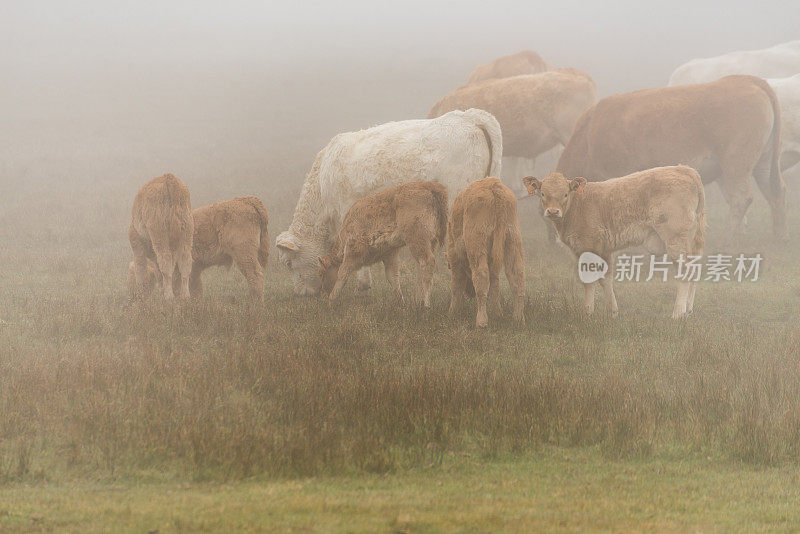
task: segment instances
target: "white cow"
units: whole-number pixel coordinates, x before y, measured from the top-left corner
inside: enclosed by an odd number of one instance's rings
[[[798,40],[759,50],[733,52],[719,56],[707,58],[694,59],[682,65],[675,70],[669,80],[669,86],[702,83],[714,81],[725,76],[735,74],[747,74],[764,78],[781,78],[800,73],[800,40]]]
[[[782,126],[781,170],[786,170],[800,162],[800,97],[800,79],[796,74],[800,73],[800,40],[760,50],[733,52],[715,57],[695,59],[680,66],[673,73],[669,81],[670,86],[710,82],[731,74],[747,74],[765,78],[775,91],[781,106]]]
[[[776,93],[781,107],[782,138],[781,169],[785,170],[791,168],[800,161],[800,74],[785,78],[771,78],[766,80]]]
[[[453,111],[435,119],[392,122],[364,130],[339,134],[318,154],[302,189],[290,228],[276,237],[280,260],[292,272],[295,295],[315,295],[320,289],[319,258],[330,252],[333,239],[350,205],[356,200],[386,187],[417,180],[435,181],[445,185],[452,200],[469,182],[489,176],[498,176],[501,170],[502,136],[498,122],[490,113],[476,108],[463,111]],[[369,269],[359,271],[359,287],[363,289],[370,287]]]

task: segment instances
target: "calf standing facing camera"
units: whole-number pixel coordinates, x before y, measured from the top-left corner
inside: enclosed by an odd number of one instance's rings
[[[655,168],[602,182],[587,183],[585,178],[566,179],[561,173],[552,173],[542,181],[532,177],[523,178],[523,183],[530,194],[540,194],[544,215],[552,221],[562,242],[570,248],[576,256],[588,252],[598,255],[609,265],[609,275],[600,279],[612,316],[618,315],[618,308],[613,289],[614,253],[622,249],[643,245],[652,253],[667,253],[673,260],[702,255],[705,236],[705,203],[703,186],[696,170],[685,166]],[[678,319],[692,312],[696,286],[694,281],[679,280],[677,294],[672,316]],[[590,314],[594,312],[594,282],[584,284],[584,310]]]

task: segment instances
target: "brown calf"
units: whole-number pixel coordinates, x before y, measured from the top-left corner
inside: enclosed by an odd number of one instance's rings
[[[476,294],[478,306],[475,327],[484,327],[488,326],[487,298],[491,314],[498,316],[502,314],[499,289],[500,270],[504,266],[506,276],[513,292],[513,319],[518,322],[524,322],[523,313],[525,286],[524,263],[516,200],[510,189],[502,184],[498,178],[488,177],[472,183],[456,197],[452,207],[448,229],[447,255],[449,268],[452,272],[450,313],[455,314],[462,307],[465,294]]]
[[[129,238],[134,257],[135,275],[138,296],[143,293],[147,279],[147,259],[155,262],[163,280],[163,296],[168,300],[173,299],[173,273],[177,273],[181,282],[177,285],[179,298],[187,298],[189,294],[188,283],[192,265],[192,247],[193,225],[189,189],[178,179],[170,173],[150,181],[142,187],[135,197],[132,212],[132,217],[129,229]]]
[[[330,299],[335,300],[352,272],[378,262],[383,262],[387,279],[392,287],[399,302],[404,303],[400,287],[398,255],[402,246],[407,246],[419,266],[418,283],[415,300],[421,300],[425,307],[430,307],[430,294],[435,263],[435,251],[443,245],[446,236],[448,199],[445,187],[435,182],[416,181],[402,184],[356,200],[350,208],[335,239],[332,252],[320,259],[323,291],[330,292]]]
[[[268,216],[262,202],[254,196],[247,196],[219,202],[193,210],[195,229],[194,234],[193,259],[190,281],[190,290],[193,297],[202,297],[201,272],[209,267],[220,266],[230,267],[234,263],[247,281],[251,299],[255,302],[263,301],[264,274],[269,254]]]
[[[613,287],[615,252],[626,248],[644,245],[652,253],[666,253],[674,260],[691,255],[700,256],[703,250],[705,235],[705,203],[703,187],[697,170],[684,166],[655,168],[602,182],[589,183],[583,178],[566,179],[561,173],[552,173],[542,181],[532,177],[523,178],[523,183],[530,194],[539,194],[545,215],[554,225],[560,239],[577,256],[585,252],[591,252],[601,257],[609,265],[607,277],[599,279],[613,317],[619,313]],[[694,281],[679,280],[677,295],[673,311],[673,318],[682,317],[692,312],[696,286]],[[584,284],[584,309],[590,315],[594,310],[594,282]]]
[[[264,272],[269,254],[268,216],[262,203],[257,197],[249,196],[220,202],[193,210],[194,230],[192,255],[193,260],[189,284],[190,295],[195,298],[201,298],[203,293],[201,278],[202,271],[211,266],[222,266],[229,267],[234,263],[246,279],[249,287],[251,299],[255,302],[263,301]],[[148,261],[147,269],[143,292],[149,292],[157,285],[162,285],[162,278],[152,262]],[[128,287],[132,295],[135,291],[135,279],[133,263],[130,264],[128,279]]]

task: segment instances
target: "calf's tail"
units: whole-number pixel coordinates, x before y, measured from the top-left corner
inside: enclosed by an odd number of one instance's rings
[[[431,188],[431,193],[434,199],[434,208],[436,219],[436,238],[439,248],[445,245],[446,241],[448,221],[448,195],[446,189],[442,186],[438,184],[432,184],[436,186]]]
[[[257,197],[252,196],[248,197],[244,197],[243,201],[250,205],[254,210],[258,219],[260,227],[260,240],[258,252],[258,259],[262,268],[266,268],[269,255],[270,240],[268,232],[268,215],[262,202]]]

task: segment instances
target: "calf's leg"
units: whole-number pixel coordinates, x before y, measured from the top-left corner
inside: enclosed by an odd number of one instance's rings
[[[415,299],[416,303],[420,303],[426,308],[430,308],[430,295],[435,265],[435,257],[431,248],[430,241],[408,247],[418,264],[418,274],[417,287]]]
[[[691,281],[689,286],[689,290],[687,302],[686,307],[686,315],[689,315],[693,313],[693,308],[696,290],[697,284],[695,281]]]
[[[147,293],[148,277],[148,254],[150,245],[131,229],[129,232],[129,238],[134,257],[134,290],[132,298],[141,298]]]
[[[506,277],[512,292],[513,306],[512,317],[515,322],[519,324],[524,323],[523,311],[525,294],[525,280],[523,251],[521,241],[521,237],[517,231],[514,235],[509,238],[505,249],[505,256],[504,260]]]
[[[201,278],[201,274],[203,269],[201,265],[195,264],[192,269],[189,279],[189,289],[191,297],[197,299],[202,299],[203,295],[203,287]]]
[[[354,268],[351,262],[350,262],[346,256],[345,259],[338,271],[337,279],[331,292],[329,298],[331,302],[337,299],[342,289],[345,285],[349,276],[353,272]]]
[[[490,282],[489,268],[486,253],[484,252],[476,257],[470,256],[470,266],[472,273],[472,280],[476,295],[477,303],[476,328],[488,327],[487,300]]]
[[[396,249],[384,258],[383,261],[386,278],[392,289],[397,302],[402,306],[404,306],[404,300],[401,289],[399,270],[399,249]]]
[[[604,292],[604,298],[612,317],[617,317],[619,313],[618,306],[613,287],[613,279],[607,273],[607,276],[600,279],[600,284]]]
[[[234,256],[234,261],[237,267],[245,278],[248,286],[249,294],[250,298],[253,303],[259,303],[263,302],[264,273],[258,258],[258,250],[255,248],[243,252]]]
[[[687,313],[687,304],[690,291],[690,282],[679,280],[678,282],[676,298],[675,304],[673,309],[672,318],[676,319],[685,317]]]
[[[170,302],[173,298],[173,278],[176,268],[176,262],[172,251],[169,247],[167,242],[159,239],[152,239],[153,249],[155,253],[157,266],[162,276],[162,282],[164,298]]]
[[[453,316],[460,312],[464,304],[464,299],[466,292],[466,288],[470,274],[468,270],[468,265],[465,258],[460,258],[457,260],[450,260],[451,276],[451,298],[449,310],[449,315]]]
[[[615,266],[614,265],[614,257],[612,256],[607,261],[609,267],[605,277],[604,277],[599,280],[601,286],[604,291],[604,298],[609,311],[610,311],[612,317],[617,317],[619,313],[618,306],[613,287],[613,279]]]
[[[180,276],[180,283],[179,298],[186,299],[190,297],[189,280],[192,269],[192,251],[190,246],[183,244],[177,252],[176,261],[177,267],[177,271]]]
[[[587,314],[591,315],[594,311],[594,283],[584,284],[584,309]]]

